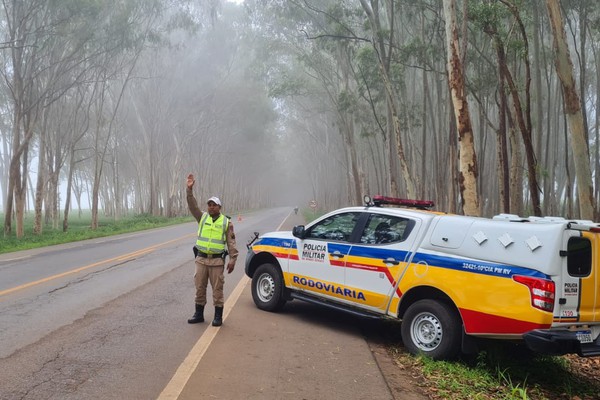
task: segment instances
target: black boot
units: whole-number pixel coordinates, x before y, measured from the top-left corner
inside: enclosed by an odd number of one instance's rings
[[[204,305],[195,304],[195,313],[192,318],[187,321],[190,324],[192,324],[204,322],[203,311],[204,313]]]
[[[221,326],[222,324],[223,307],[215,307],[215,312],[214,319],[212,322],[212,326]]]

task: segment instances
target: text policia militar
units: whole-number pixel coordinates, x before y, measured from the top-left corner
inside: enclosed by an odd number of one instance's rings
[[[327,248],[325,244],[304,243],[302,253],[302,259],[308,259],[316,261],[324,261]]]

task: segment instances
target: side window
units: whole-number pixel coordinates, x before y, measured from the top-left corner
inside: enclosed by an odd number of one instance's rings
[[[571,237],[568,242],[567,253],[567,268],[569,276],[578,277],[584,277],[589,275],[591,271],[591,258],[592,256],[591,243],[588,239],[577,237]]]
[[[409,235],[415,224],[414,220],[393,216],[377,214],[372,214],[369,219],[360,239],[360,243],[367,244],[384,244],[404,241]]]
[[[319,222],[308,229],[305,238],[310,239],[317,239],[339,241],[348,241],[360,216],[360,213],[343,213],[339,214],[333,215]]]

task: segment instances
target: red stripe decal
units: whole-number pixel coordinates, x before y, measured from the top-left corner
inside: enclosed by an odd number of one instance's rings
[[[353,264],[347,264],[346,266],[350,268],[365,270],[367,270],[380,271],[382,268],[374,266],[369,265],[359,264],[351,263]]]
[[[286,253],[272,252],[271,254],[275,256],[277,258],[281,258],[286,259],[288,258],[288,254]]]
[[[381,272],[385,274],[392,287],[395,287],[396,282],[389,269],[389,268],[382,266],[378,266],[362,264],[352,263],[347,263],[345,267],[370,271]],[[397,295],[400,297],[403,296],[398,286],[396,290]]]
[[[467,309],[460,309],[464,324],[466,333],[471,334],[483,334],[487,333],[504,334],[522,334],[534,329],[545,329],[549,328],[551,324],[541,324],[498,316]]]

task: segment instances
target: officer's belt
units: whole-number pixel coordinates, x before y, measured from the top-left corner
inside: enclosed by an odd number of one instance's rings
[[[221,258],[223,254],[223,252],[221,253],[213,254],[209,254],[199,251],[198,250],[197,256],[205,258]]]

